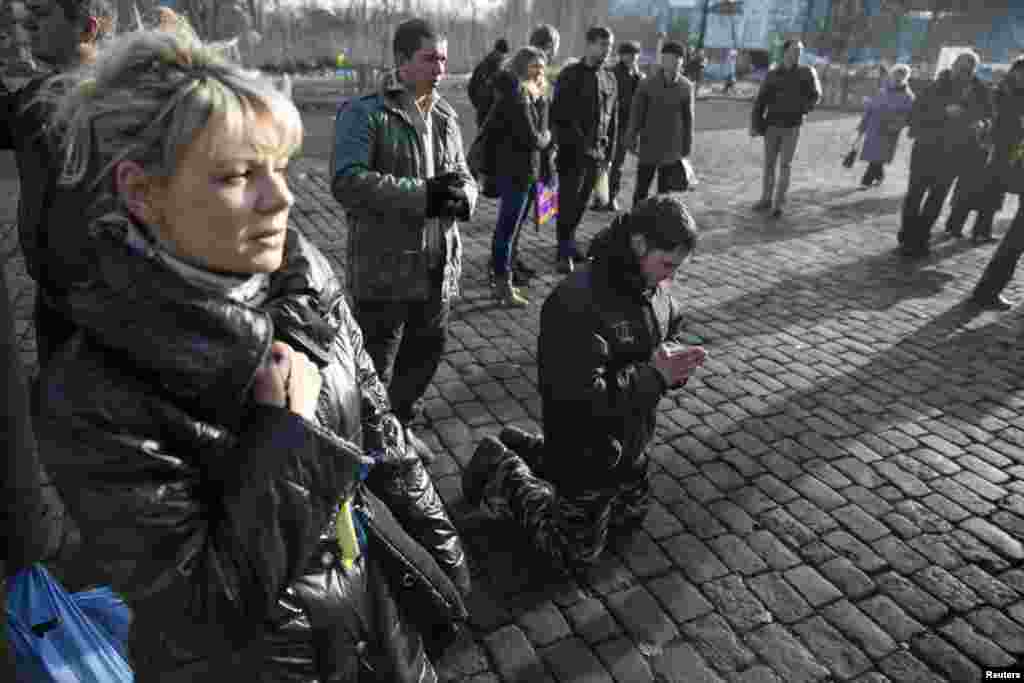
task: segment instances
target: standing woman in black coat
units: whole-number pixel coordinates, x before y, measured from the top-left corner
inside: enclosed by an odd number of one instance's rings
[[[424,467],[407,447],[331,265],[302,235],[290,227],[287,165],[302,139],[302,119],[291,101],[260,75],[242,70],[199,41],[184,22],[127,35],[100,51],[95,65],[57,77],[45,96],[53,98],[64,152],[63,183],[94,186],[99,200],[90,215],[63,227],[89,235],[91,278],[70,290],[62,304],[78,330],[42,372],[39,450],[82,534],[82,546],[75,558],[76,582],[110,585],[134,612],[128,649],[138,682],[427,682],[437,680],[428,655],[444,645],[467,614],[460,594],[468,589],[468,574],[460,540]]]
[[[551,135],[548,128],[549,101],[547,80],[544,73],[547,63],[547,54],[539,48],[528,46],[518,50],[507,68],[515,78],[514,87],[499,92],[489,124],[495,139],[495,157],[498,161],[497,180],[500,203],[492,250],[496,298],[505,306],[522,307],[529,304],[512,282],[513,245],[527,215],[531,197],[542,171],[542,154],[551,146]]]

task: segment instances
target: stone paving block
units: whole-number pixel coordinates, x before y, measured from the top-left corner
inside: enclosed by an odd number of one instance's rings
[[[785,543],[798,548],[817,540],[817,535],[783,508],[774,508],[763,513],[760,519],[761,526],[774,534]]]
[[[922,530],[908,518],[897,512],[891,512],[882,516],[882,521],[899,537],[905,541],[913,538],[922,534]]]
[[[663,444],[655,447],[651,451],[651,457],[663,467],[670,475],[676,479],[680,479],[698,472],[695,467],[671,445],[667,444]]]
[[[890,461],[886,460],[872,464],[879,474],[909,498],[920,498],[932,492],[931,488],[919,479]]]
[[[724,497],[723,493],[711,480],[704,476],[700,475],[696,475],[684,479],[682,483],[690,497],[702,503],[706,504]]]
[[[491,667],[484,649],[481,644],[473,640],[467,629],[459,636],[458,640],[449,647],[442,658],[437,661],[435,665],[440,681],[455,681],[464,680],[478,674],[483,674],[489,672]]]
[[[726,679],[731,683],[782,683],[777,674],[771,669],[765,666],[758,665],[744,671],[732,674]]]
[[[970,512],[956,503],[952,500],[941,494],[936,493],[923,498],[921,502],[925,505],[932,511],[948,522],[954,524],[958,523],[971,516]]]
[[[1002,469],[993,465],[977,456],[972,454],[965,454],[958,458],[958,464],[963,467],[969,470],[977,476],[981,477],[992,484],[997,485],[1002,484],[1010,479],[1010,476]]]
[[[809,616],[814,611],[803,597],[777,572],[771,572],[747,579],[747,584],[776,619],[787,624],[794,623]]]
[[[953,500],[959,505],[975,515],[984,516],[995,510],[995,506],[953,478],[941,478],[931,482],[931,486],[938,492]]]
[[[684,624],[682,630],[687,640],[693,643],[706,661],[719,671],[731,672],[743,669],[754,663],[755,655],[743,642],[726,620],[719,615],[712,613]]]
[[[753,518],[741,507],[731,500],[718,500],[709,505],[709,510],[723,525],[736,534],[745,535],[753,531],[757,524]]]
[[[517,626],[509,625],[496,630],[484,637],[484,641],[502,681],[514,681],[518,683],[531,683],[542,678],[545,674],[542,662],[524,634]]]
[[[857,505],[847,505],[832,512],[836,519],[840,521],[851,533],[867,543],[872,543],[889,534],[889,529],[876,518]]]
[[[871,546],[888,562],[892,569],[901,574],[909,575],[929,565],[929,561],[906,543],[893,535],[889,535],[874,542]]]
[[[895,602],[886,595],[877,595],[858,602],[857,606],[883,628],[898,643],[906,643],[915,635],[924,631],[925,626],[909,615]]]
[[[739,490],[730,492],[729,500],[734,502],[745,510],[749,515],[756,516],[765,510],[779,505],[756,486],[747,486]]]
[[[874,591],[876,587],[874,581],[865,573],[859,569],[849,560],[843,557],[836,557],[823,563],[818,567],[819,571],[847,597],[853,599],[857,599],[865,596]]]
[[[840,598],[841,594],[837,588],[812,567],[806,565],[802,565],[788,570],[783,574],[787,581],[797,589],[812,606],[819,607]]]
[[[712,670],[706,664],[691,644],[678,640],[665,647],[664,651],[651,659],[651,667],[658,683],[723,683],[722,679]]]
[[[1019,660],[1009,654],[985,636],[981,635],[968,623],[962,619],[956,618],[940,628],[941,633],[956,647],[972,659],[987,668],[1008,667],[1014,665]]]
[[[665,507],[656,501],[652,501],[652,504],[643,522],[643,528],[655,539],[660,540],[677,534],[683,531],[683,526],[677,517],[669,512]]]
[[[714,608],[693,584],[686,580],[677,572],[672,571],[664,576],[652,579],[646,584],[648,589],[677,624],[682,624],[712,611]]]
[[[784,440],[775,445],[774,449],[761,455],[759,459],[766,470],[772,475],[783,481],[789,482],[803,474],[803,470],[797,458],[791,454],[798,450],[806,451],[806,459],[814,457],[813,452],[805,449],[796,442],[791,440]]]
[[[965,683],[982,680],[982,673],[981,669],[953,647],[950,643],[943,638],[933,633],[925,633],[915,638],[911,645],[911,651],[924,662],[930,665],[951,681],[964,681]]]
[[[957,612],[964,612],[981,605],[982,601],[978,594],[952,574],[939,566],[928,566],[915,573],[912,578],[921,588],[929,592]]]
[[[573,633],[581,637],[589,644],[593,644],[605,641],[617,636],[622,632],[618,623],[600,600],[596,599],[585,599],[565,609],[565,614]]]
[[[784,506],[787,512],[803,524],[816,535],[822,535],[838,527],[838,523],[834,517],[817,506],[812,501],[802,498],[798,498]]]
[[[672,564],[661,548],[651,536],[644,531],[640,530],[619,541],[615,545],[615,552],[622,559],[624,563],[636,576],[641,578],[663,574],[672,568]]]
[[[570,635],[570,627],[562,613],[552,602],[545,602],[539,606],[524,613],[518,617],[517,622],[529,641],[537,648],[543,647]]]
[[[807,498],[826,511],[832,510],[846,504],[846,498],[838,493],[831,487],[816,477],[808,475],[802,475],[789,482],[791,486]]]
[[[766,570],[768,566],[739,536],[728,534],[711,539],[707,543],[723,561],[728,568],[743,575],[751,575]]]
[[[854,604],[844,599],[826,607],[822,611],[823,616],[835,627],[873,659],[879,659],[896,649],[897,645],[893,638]]]
[[[746,635],[747,644],[778,673],[780,678],[788,683],[799,683],[822,680],[829,676],[829,671],[821,665],[800,641],[790,632],[779,624],[769,624]]]
[[[701,538],[706,539],[726,533],[727,529],[711,514],[709,505],[700,503],[688,497],[684,498],[670,506],[670,510],[680,521],[686,529]]]
[[[972,565],[966,565],[953,571],[953,574],[971,588],[988,604],[997,607],[1004,607],[1019,599],[1022,595],[1018,590],[1001,581],[979,567]]]
[[[661,540],[661,544],[675,565],[679,567],[690,580],[698,584],[723,576],[729,573],[728,569],[714,553],[698,538],[690,534],[683,534]]]
[[[887,572],[875,578],[881,591],[890,597],[915,618],[926,624],[932,625],[944,618],[949,613],[949,607],[915,585],[909,580],[892,572]]]
[[[580,638],[571,637],[562,640],[540,651],[540,655],[559,683],[614,683],[611,675],[589,647]]]
[[[748,545],[764,559],[768,565],[777,570],[786,569],[798,565],[801,561],[781,540],[770,531],[764,530],[757,530],[745,538]]]
[[[895,683],[911,682],[916,683],[949,683],[946,679],[935,673],[925,664],[908,652],[898,651],[879,662],[879,669]]]
[[[908,455],[942,475],[950,476],[959,472],[962,468],[956,461],[941,453],[932,449],[926,448],[921,448],[910,452]]]
[[[971,471],[963,471],[951,477],[956,481],[988,501],[997,502],[1008,494],[1006,489]]]
[[[871,669],[871,662],[859,648],[848,640],[844,636],[821,617],[813,617],[792,627],[793,631],[798,634],[808,648],[820,662],[826,666],[838,680],[849,680]]]
[[[1024,560],[1024,545],[1019,540],[1014,538],[998,527],[981,518],[973,517],[966,520],[960,524],[961,528],[971,533],[1006,557],[1016,561]]]
[[[1003,649],[1011,654],[1019,657],[1024,654],[1024,626],[1007,617],[1001,612],[989,607],[984,607],[967,615],[967,620],[980,632],[987,636]]]
[[[978,536],[963,529],[957,528],[947,535],[949,545],[962,557],[965,562],[973,562],[991,572],[997,572],[1011,567],[1010,562],[994,550],[992,546],[980,540]]]
[[[616,683],[653,683],[654,679],[649,663],[634,643],[627,639],[618,638],[603,643],[595,648],[596,653]]]
[[[888,566],[888,562],[863,543],[847,532],[839,530],[828,534],[823,540],[841,556],[851,560],[860,570],[870,573],[880,571]]]
[[[661,647],[678,636],[679,632],[674,623],[660,606],[648,590],[642,586],[635,586],[626,590],[608,595],[606,599],[609,610],[623,626],[632,639],[639,644],[657,647]]]
[[[726,619],[740,632],[745,632],[762,624],[772,622],[772,617],[765,607],[747,587],[741,578],[735,575],[729,575],[722,578],[707,582],[701,586],[703,591],[709,600]]]

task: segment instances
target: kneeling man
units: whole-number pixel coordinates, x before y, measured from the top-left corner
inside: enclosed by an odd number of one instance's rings
[[[682,304],[668,292],[674,273],[696,247],[696,225],[678,194],[665,194],[646,199],[618,218],[592,242],[592,267],[575,272],[560,283],[543,305],[538,345],[540,390],[543,406],[544,437],[507,427],[498,438],[486,437],[476,451],[463,477],[465,499],[493,517],[512,520],[525,529],[534,546],[565,572],[596,560],[604,549],[610,529],[637,527],[650,505],[647,449],[654,434],[658,401],[667,391],[684,386],[691,372],[704,362],[705,350],[683,344]]]

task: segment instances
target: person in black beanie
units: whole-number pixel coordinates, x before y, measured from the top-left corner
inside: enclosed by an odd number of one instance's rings
[[[507,39],[499,38],[495,43],[493,49],[474,69],[467,87],[467,93],[476,111],[476,121],[478,129],[482,126],[487,115],[490,111],[494,100],[494,77],[503,67],[509,51],[509,45]]]
[[[618,99],[618,127],[617,136],[620,141],[624,141],[630,122],[630,111],[634,95],[645,76],[638,67],[638,58],[641,47],[639,41],[626,41],[619,44],[618,48],[619,60],[612,70],[616,78]],[[609,196],[607,205],[593,207],[598,210],[619,211],[617,197],[621,187],[622,167],[626,157],[627,149],[626,145],[619,143],[616,148],[609,172]]]
[[[611,164],[617,143],[619,106],[615,76],[603,66],[611,51],[613,36],[609,28],[598,26],[586,31],[587,53],[584,58],[562,69],[556,83],[550,113],[554,137],[558,147],[557,167],[559,186],[559,214],[557,220],[558,245],[557,256],[558,272],[571,273],[575,264],[586,260],[575,239],[577,229],[591,198],[599,173]]]

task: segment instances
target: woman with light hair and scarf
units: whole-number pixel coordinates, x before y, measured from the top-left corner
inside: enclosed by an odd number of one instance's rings
[[[914,95],[909,86],[910,67],[904,64],[897,64],[889,70],[887,79],[880,92],[869,101],[858,126],[858,135],[863,136],[864,140],[860,155],[861,160],[867,162],[868,166],[861,180],[861,187],[868,188],[882,183],[884,179],[884,167],[893,160],[898,144],[901,130],[908,125],[910,113],[914,103]]]
[[[303,125],[296,107],[265,78],[244,70],[204,44],[183,24],[124,36],[99,51],[94,65],[59,76],[42,96],[56,105],[52,123],[62,139],[63,182],[90,188],[98,196],[93,210],[62,227],[88,237],[91,277],[67,292],[63,305],[78,331],[42,371],[38,448],[82,534],[73,582],[111,586],[133,608],[129,653],[138,681],[356,682],[437,680],[430,660],[453,638],[466,613],[461,596],[469,584],[461,543],[418,456],[409,452],[336,276],[326,258],[289,224],[288,162],[302,141]]]

